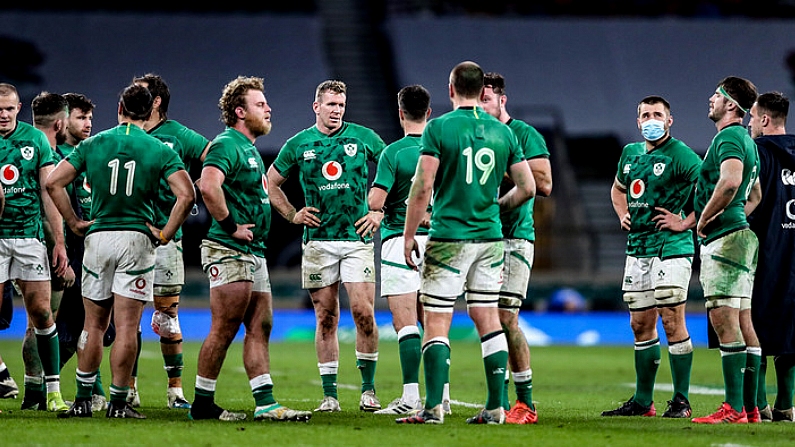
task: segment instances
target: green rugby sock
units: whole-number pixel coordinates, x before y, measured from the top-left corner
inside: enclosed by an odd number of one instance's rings
[[[722,344],[720,346],[722,368],[724,380],[725,396],[725,400],[735,411],[742,411],[743,405],[744,375],[743,370],[746,366],[747,361],[746,348],[745,343],[735,343],[726,345]]]
[[[273,383],[270,374],[265,374],[249,380],[255,402],[257,406],[269,406],[275,404],[276,401],[273,395]]]
[[[669,344],[669,363],[671,370],[673,386],[673,394],[674,398],[678,394],[689,400],[689,391],[691,374],[693,359],[693,351],[691,338],[689,336],[686,340],[679,342]]]
[[[488,410],[496,409],[502,406],[503,392],[505,385],[505,372],[507,368],[508,354],[508,349],[507,340],[503,331],[501,330],[484,335],[481,339],[481,347],[486,377],[487,391],[487,400],[485,408]]]
[[[746,410],[751,412],[757,405],[758,384],[761,358],[761,347],[747,347],[746,364],[743,381],[743,403]]]
[[[448,339],[439,337],[431,340],[423,345],[423,362],[425,375],[426,389],[426,398],[425,409],[432,409],[442,403],[444,388],[449,372],[450,347]]]
[[[653,401],[654,386],[661,356],[659,337],[651,340],[635,343],[635,349],[634,353],[636,377],[636,391],[633,400],[639,404],[645,406],[649,406]]]
[[[421,358],[422,358],[421,341],[419,330],[416,326],[412,326],[401,329],[399,336],[399,353],[402,375],[403,384],[419,383],[419,373]]]
[[[365,353],[356,351],[356,365],[360,372],[362,381],[361,390],[362,392],[370,390],[374,392],[375,388],[374,383],[377,363],[378,353]]]

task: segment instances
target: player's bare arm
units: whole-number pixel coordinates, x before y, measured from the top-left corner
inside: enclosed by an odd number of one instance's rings
[[[758,177],[755,182],[747,199],[745,207],[745,212],[746,216],[750,215],[754,211],[761,201],[762,197],[762,192],[760,182]]]
[[[271,205],[288,221],[294,224],[303,225],[316,228],[320,226],[321,220],[313,213],[318,213],[321,211],[314,207],[305,207],[297,211],[287,198],[281,186],[287,180],[272,165],[268,171],[268,193]]]
[[[178,170],[170,175],[167,179],[170,189],[176,198],[176,202],[170,213],[169,218],[165,226],[159,230],[156,236],[162,243],[167,243],[172,240],[178,230],[187,218],[195,202],[195,191],[189,175],[186,170]]]
[[[68,266],[68,259],[66,254],[65,239],[63,227],[63,218],[53,203],[44,185],[49,175],[55,168],[51,165],[40,168],[39,173],[39,179],[41,187],[41,199],[46,219],[50,226],[51,234],[54,243],[51,260],[54,271],[57,276],[63,276]]]
[[[369,192],[368,197],[368,206],[369,210],[367,214],[355,223],[357,233],[361,236],[372,236],[379,228],[384,216],[383,208],[387,197],[387,191],[377,187],[372,187]]]
[[[515,186],[498,200],[501,212],[516,208],[535,196],[536,188],[535,180],[528,164],[524,162],[519,162],[510,166],[508,172]]]
[[[528,160],[527,161],[533,175],[536,186],[536,196],[548,197],[551,193],[553,184],[552,180],[551,165],[549,158],[539,157]]]
[[[726,206],[730,203],[737,193],[742,180],[743,164],[739,159],[731,158],[722,162],[720,168],[720,175],[712,195],[705,206],[697,225],[697,232],[700,237],[706,237],[703,231],[706,226],[722,213]]]
[[[74,233],[80,236],[84,236],[92,222],[86,221],[79,219],[72,207],[66,188],[77,176],[77,172],[71,164],[65,161],[61,161],[52,171],[47,178],[44,184],[52,203],[62,217],[64,221]]]
[[[619,183],[617,179],[615,179],[611,188],[611,199],[613,207],[619,219],[622,230],[629,231],[631,228],[631,218],[628,210],[628,206],[626,196],[626,189]]]
[[[421,155],[416,169],[415,178],[410,190],[408,199],[406,219],[404,230],[404,256],[408,266],[416,270],[417,266],[413,260],[412,255],[419,257],[419,248],[414,238],[419,227],[426,214],[427,208],[431,199],[435,178],[439,165],[439,160],[435,157],[427,155]]]
[[[212,166],[205,166],[202,171],[200,189],[204,202],[208,211],[215,220],[220,222],[230,217],[230,213],[226,204],[225,195],[222,188],[225,176],[219,169]],[[250,242],[253,240],[253,234],[250,229],[255,224],[241,224],[235,222],[236,230],[229,235],[239,241]]]

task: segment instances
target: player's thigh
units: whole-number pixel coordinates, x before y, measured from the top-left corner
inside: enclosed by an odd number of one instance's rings
[[[426,247],[424,263],[421,271],[420,300],[426,312],[435,312],[452,313],[457,297],[463,294],[470,266],[474,259],[473,252],[466,249],[466,242],[450,242],[429,240]]]
[[[339,245],[334,242],[338,241],[307,241],[302,248],[302,287],[305,289],[320,289],[335,284],[341,280],[340,267],[341,256],[339,250]]]
[[[388,296],[400,295],[418,291],[420,284],[420,276],[418,271],[412,269],[406,265],[404,254],[404,238],[402,236],[391,238],[383,242],[381,248],[381,296]],[[421,244],[421,253],[424,253],[425,239],[427,237],[421,236],[423,240]]]
[[[482,307],[495,308],[494,316],[497,316],[496,310],[499,300],[501,285],[501,279],[504,261],[504,245],[503,241],[471,243],[469,249],[473,251],[471,264],[467,276],[465,296],[468,308]]]
[[[156,258],[154,274],[154,295],[158,297],[173,296],[177,296],[180,294],[185,281],[185,274],[182,245],[182,241],[173,241],[165,245],[162,245],[156,248]]]
[[[661,309],[679,306],[685,303],[687,299],[687,293],[689,286],[692,270],[692,259],[688,257],[665,258],[667,259],[654,258],[652,265],[652,278],[654,282],[654,294],[657,305]]]
[[[2,258],[0,265],[0,280],[4,282],[10,279],[17,279],[29,281],[48,281],[51,279],[46,245],[42,241],[32,238],[25,238],[23,239],[6,239],[0,240],[2,247],[0,251]]]
[[[85,252],[83,258],[82,293],[84,297],[96,301],[101,301],[112,297],[113,293],[126,297],[146,301],[152,301],[154,276],[155,248],[147,235],[133,231],[103,231],[89,234],[85,240]]]
[[[154,272],[155,264],[155,248],[148,236],[139,232],[129,231],[120,233],[117,239],[121,241],[119,246],[120,250],[113,281],[112,292],[118,296],[146,302],[153,301]],[[136,308],[139,303],[130,303],[129,308]]]
[[[357,241],[338,241],[340,260],[340,278],[343,283],[369,283],[374,285],[375,279],[374,254],[374,244]]]
[[[641,312],[650,309],[656,308],[656,302],[654,294],[652,275],[652,268],[655,257],[648,257],[640,258],[632,256],[627,256],[625,263],[624,276],[622,288],[623,292],[623,300],[628,306],[630,312]]]
[[[208,276],[211,291],[215,288],[239,282],[254,282],[256,265],[256,261],[253,256],[225,246],[216,242],[208,240],[203,240],[201,244],[201,262],[203,270]]]
[[[708,308],[723,306],[729,306],[735,308],[750,308],[750,302],[757,259],[758,241],[754,233],[746,229],[730,233],[701,247],[701,259],[700,280],[707,300],[706,304]]]
[[[534,258],[534,247],[533,243],[522,239],[510,239],[505,241],[504,260],[502,274],[502,283],[500,291],[499,308],[502,310],[515,313],[520,309],[525,298],[529,282]]]

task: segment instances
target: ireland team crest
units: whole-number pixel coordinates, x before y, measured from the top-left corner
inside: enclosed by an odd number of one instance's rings
[[[356,155],[357,151],[357,144],[354,143],[344,144],[344,150],[347,155],[352,157]]]
[[[653,167],[653,174],[656,176],[661,176],[664,171],[666,166],[665,163],[655,163]]]
[[[638,199],[644,194],[645,190],[645,183],[640,179],[634,179],[630,184],[629,192],[630,196],[634,199]]]
[[[34,148],[30,146],[25,146],[20,149],[22,157],[26,160],[29,161],[33,158],[34,152]]]

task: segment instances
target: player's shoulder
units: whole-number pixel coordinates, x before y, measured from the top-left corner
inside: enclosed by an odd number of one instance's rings
[[[343,128],[340,130],[339,135],[349,137],[354,137],[368,143],[377,142],[381,147],[385,145],[382,139],[375,130],[360,124],[351,122],[343,122]]]
[[[301,130],[291,137],[286,140],[282,148],[283,149],[288,148],[292,148],[296,147],[312,142],[319,140],[322,137],[324,137],[314,125],[307,128]]]
[[[17,129],[11,134],[10,139],[15,140],[27,140],[36,142],[39,145],[45,145],[49,148],[49,143],[46,134],[42,131],[31,124],[21,121],[17,121]]]
[[[622,150],[622,156],[639,155],[646,153],[645,142],[632,142],[625,145]]]

